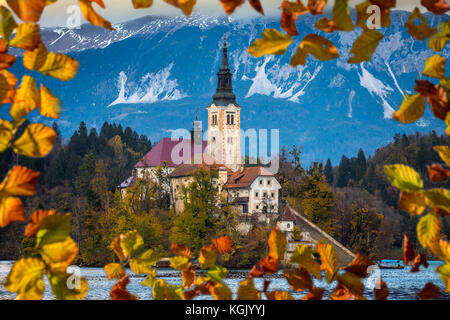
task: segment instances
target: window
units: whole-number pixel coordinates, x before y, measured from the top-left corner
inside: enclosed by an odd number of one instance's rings
[[[234,125],[234,114],[227,114],[227,125]]]
[[[261,179],[259,182],[260,186],[261,185],[263,184],[263,180]]]
[[[264,198],[267,197],[267,192],[264,192],[263,195]]]
[[[274,205],[271,205],[271,209],[274,209]]]
[[[227,140],[228,144],[232,144],[233,142],[233,138],[232,137],[228,137]]]
[[[271,193],[271,198],[274,198],[274,192]]]
[[[217,123],[217,114],[213,114],[212,117],[212,125],[217,125],[218,121]]]
[[[243,212],[244,213],[248,213],[248,204],[243,204],[242,208]]]
[[[227,124],[230,124],[230,116],[228,113],[227,118]]]
[[[288,223],[287,225],[287,229],[290,229],[290,224]]]
[[[256,210],[260,209],[259,208],[259,205],[256,205]]]
[[[267,182],[268,186],[269,185],[271,184],[271,180],[269,179]]]
[[[234,125],[234,115],[231,115],[231,124]]]
[[[259,193],[257,192],[255,192],[255,197],[259,197]]]

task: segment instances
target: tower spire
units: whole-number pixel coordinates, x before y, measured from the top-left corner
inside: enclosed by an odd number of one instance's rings
[[[213,103],[218,106],[226,106],[233,103],[236,103],[236,98],[232,88],[232,78],[233,76],[230,69],[228,59],[228,55],[227,40],[225,35],[224,38],[224,42],[222,50],[222,59],[221,66],[217,75],[218,79],[216,92],[213,97]]]

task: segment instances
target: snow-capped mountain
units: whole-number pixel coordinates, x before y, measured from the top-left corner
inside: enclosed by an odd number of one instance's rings
[[[309,56],[307,66],[294,68],[289,67],[290,57],[303,36],[316,30],[312,28],[317,18],[306,15],[299,17],[298,24],[300,35],[284,56],[266,56],[258,59],[247,54],[246,48],[266,28],[279,28],[278,18],[263,18],[244,20],[195,16],[174,18],[160,17],[147,17],[115,25],[116,31],[110,31],[84,24],[80,29],[48,28],[43,31],[43,39],[51,50],[66,52],[80,61],[81,67],[76,78],[66,83],[52,79],[40,77],[63,102],[63,114],[58,123],[66,136],[72,134],[82,119],[89,126],[101,126],[104,121],[115,121],[148,135],[154,141],[169,135],[173,129],[182,128],[190,129],[196,113],[206,124],[205,107],[211,103],[216,84],[216,73],[219,67],[224,33],[227,35],[231,67],[234,73],[234,88],[238,103],[242,106],[241,121],[244,129],[280,129],[280,144],[303,146],[304,163],[331,158],[335,164],[343,154],[354,155],[361,146],[369,155],[376,148],[390,141],[395,133],[427,132],[433,129],[442,129],[443,125],[427,112],[423,120],[411,125],[401,125],[391,119],[391,115],[400,104],[404,95],[413,91],[414,80],[419,77],[425,60],[435,53],[409,35],[403,26],[410,13],[398,11],[392,14],[393,26],[388,30],[381,30],[385,36],[371,62],[355,65],[347,64],[349,48],[361,31],[325,34],[339,49],[342,58],[323,63]],[[429,24],[438,25],[438,18],[429,15]],[[18,62],[15,74],[25,73]],[[442,53],[447,58],[450,52],[446,48]]]

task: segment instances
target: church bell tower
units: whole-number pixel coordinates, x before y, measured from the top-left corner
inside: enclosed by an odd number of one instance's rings
[[[208,146],[209,154],[216,159],[216,162],[223,164],[235,171],[239,170],[242,164],[241,153],[240,116],[241,107],[236,102],[236,95],[233,93],[232,82],[233,75],[230,69],[228,59],[228,52],[226,38],[224,40],[221,66],[217,74],[217,87],[216,92],[213,96],[213,103],[207,108],[208,114]]]

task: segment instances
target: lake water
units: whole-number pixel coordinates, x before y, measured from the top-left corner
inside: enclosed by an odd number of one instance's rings
[[[390,292],[389,299],[402,300],[406,300],[417,299],[416,292],[418,292],[424,287],[427,282],[432,282],[441,288],[444,293],[444,286],[434,269],[442,263],[432,261],[427,269],[423,269],[417,273],[413,273],[409,272],[409,267],[403,270],[391,269],[384,269],[380,270],[383,279],[389,287]],[[114,280],[108,280],[102,268],[81,268],[81,275],[86,278],[90,289],[87,294],[87,299],[98,300],[102,300],[109,299],[109,292],[115,282]],[[147,287],[143,287],[138,284],[145,278],[140,276],[135,276],[130,273],[130,283],[127,288],[131,292],[139,297],[139,299],[152,299],[151,289]],[[288,290],[297,300],[307,293],[292,292],[281,272],[267,278],[272,281],[268,290]],[[14,299],[15,295],[6,290],[3,286],[4,282],[13,262],[7,261],[0,261],[0,299]],[[248,270],[240,269],[242,270],[230,270],[227,278],[224,282],[232,289],[234,299],[237,293],[238,283],[246,278]],[[163,269],[158,269],[158,278],[163,279],[172,284],[181,284],[180,272],[172,269]],[[326,289],[325,297],[327,297],[336,284],[335,282],[327,286],[325,280],[321,281],[315,280],[315,285]],[[46,289],[44,295],[44,299],[52,299],[51,291],[47,279],[46,282]],[[255,279],[255,285],[258,289],[262,289],[263,283],[263,279]],[[373,299],[373,290],[366,289],[364,295],[370,299]],[[442,299],[450,299],[450,294],[443,294]],[[201,296],[196,299],[211,299],[211,296]],[[367,280],[373,282],[373,277],[372,280]]]

